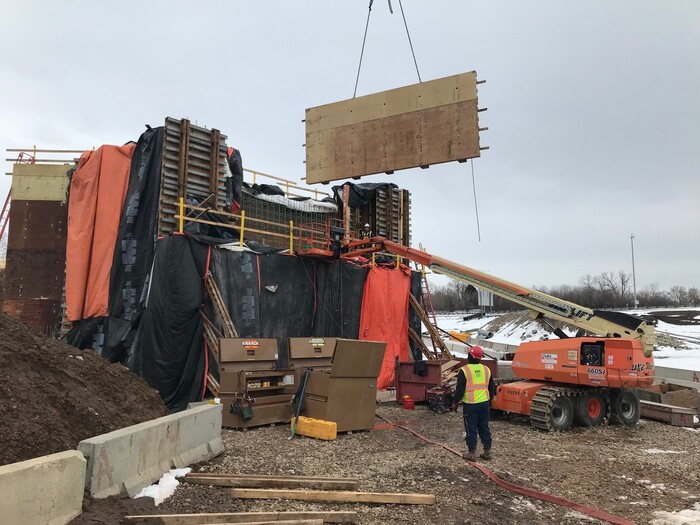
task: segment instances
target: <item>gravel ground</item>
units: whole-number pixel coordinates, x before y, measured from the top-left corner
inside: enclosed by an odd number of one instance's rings
[[[408,523],[416,524],[458,523],[508,524],[527,523],[595,524],[599,521],[569,509],[521,496],[502,489],[464,461],[439,447],[428,444],[401,429],[391,428],[340,435],[336,441],[326,442],[300,437],[290,441],[288,425],[240,431],[224,430],[225,455],[197,467],[195,471],[292,475],[358,477],[361,491],[408,492],[431,493],[437,495],[437,504],[430,506],[397,505],[337,504],[270,500],[233,500],[227,488],[182,484],[172,497],[149,513],[227,512],[305,510],[356,510],[361,524]],[[635,427],[605,426],[595,429],[577,429],[560,435],[534,430],[523,418],[493,421],[494,458],[488,465],[497,474],[507,480],[615,514],[642,524],[654,520],[654,511],[678,511],[690,508],[700,499],[700,433],[645,420]],[[395,422],[403,422],[420,433],[463,450],[461,417],[453,413],[438,415],[421,407],[409,412],[394,405],[381,405],[377,413]],[[87,514],[81,523],[91,523]],[[126,512],[121,504],[121,517]]]

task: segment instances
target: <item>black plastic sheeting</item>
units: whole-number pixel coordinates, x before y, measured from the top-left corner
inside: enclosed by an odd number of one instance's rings
[[[185,409],[188,403],[203,398],[206,361],[204,352],[201,314],[200,309],[204,301],[204,275],[209,247],[183,235],[173,235],[159,240],[154,262],[150,288],[145,309],[136,334],[127,365],[134,372],[146,380],[160,395],[168,408],[175,411]]]
[[[397,185],[390,183],[366,183],[358,184],[347,182],[340,186],[335,186],[332,188],[337,205],[342,209],[343,199],[343,187],[350,186],[348,206],[355,207],[361,208],[366,206],[373,200],[378,189],[384,187],[398,188]]]
[[[149,130],[142,134],[138,141],[132,160],[129,186],[121,219],[115,249],[110,281],[109,310],[103,355],[113,362],[121,362],[126,358],[127,350],[132,344],[143,308],[157,239],[157,232],[162,151],[163,147],[164,127],[157,127]]]
[[[226,193],[229,206],[231,211],[235,213],[240,207],[242,200],[243,170],[242,159],[240,151],[234,148],[230,148],[230,153],[228,156],[228,166],[232,176],[226,178],[225,183]]]
[[[412,271],[411,275],[410,294],[414,296],[418,301],[419,304],[422,304],[421,283],[422,277],[420,272]],[[409,304],[409,327],[414,329],[415,333],[421,335],[422,331],[422,324],[420,318],[413,308]],[[419,346],[415,344],[413,340],[409,336],[410,358],[417,361],[423,359],[423,355]]]
[[[358,338],[362,298],[367,270],[346,262],[322,262],[311,259],[278,255],[266,255],[219,249],[212,251],[211,270],[240,337],[276,338],[278,343],[281,368],[287,366],[287,338],[317,336]]]

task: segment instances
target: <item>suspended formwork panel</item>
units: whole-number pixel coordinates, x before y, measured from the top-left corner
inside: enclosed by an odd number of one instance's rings
[[[306,114],[306,182],[310,184],[363,176],[415,167],[423,167],[451,161],[462,161],[480,156],[477,86],[476,71],[465,73],[307,109]]]

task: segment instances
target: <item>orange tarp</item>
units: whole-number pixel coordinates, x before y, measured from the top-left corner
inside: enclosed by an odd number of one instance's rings
[[[68,320],[73,321],[88,318],[108,315],[108,300],[110,273],[121,213],[129,181],[130,166],[135,144],[128,144],[124,146],[102,146],[98,150],[85,152],[81,157],[79,165],[71,180],[68,213],[68,236],[66,256],[66,307]]]
[[[408,311],[410,287],[410,272],[407,268],[393,269],[387,269],[375,266],[369,271],[365,284],[363,295],[359,335],[359,340],[385,341],[387,345],[380,373],[377,382],[377,388],[382,389],[391,385],[394,379],[396,359],[407,360],[409,353],[408,324]]]

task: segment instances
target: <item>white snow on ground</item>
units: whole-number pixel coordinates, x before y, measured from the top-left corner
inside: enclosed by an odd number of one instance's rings
[[[663,346],[653,353],[659,366],[700,371],[700,325],[676,325],[660,321],[656,327],[657,333],[670,335],[683,340],[685,348],[679,349],[668,346]],[[522,342],[556,338],[554,334],[549,333],[538,324],[533,321],[521,324],[507,323],[492,336],[490,340],[499,343],[518,345]],[[499,316],[491,314],[479,318],[466,321],[462,320],[468,313],[463,313],[440,314],[436,317],[439,328],[448,331],[454,330],[474,333]],[[660,310],[658,309],[624,311],[633,314],[642,314]],[[575,332],[574,328],[564,330],[572,336]],[[675,309],[664,308],[663,311]]]
[[[651,520],[650,525],[695,525],[700,524],[700,503],[695,503],[692,509],[687,509],[676,512],[656,511],[653,513],[658,518]]]
[[[687,453],[686,451],[682,451],[666,450],[657,449],[651,448],[653,449],[647,449],[643,451],[649,454],[682,454]]]
[[[438,326],[442,329],[448,331],[461,331],[470,332],[475,331],[482,327],[489,322],[497,318],[499,316],[489,314],[483,317],[466,321],[463,320],[464,316],[471,315],[465,312],[456,312],[458,313],[442,314],[438,314],[437,317]]]
[[[698,348],[690,349],[677,349],[665,346],[660,348],[654,352],[654,357],[658,366],[673,368],[678,368],[690,370],[700,371],[700,344]],[[690,347],[692,345],[686,341],[685,344]]]
[[[190,472],[192,468],[184,468],[180,469],[172,469],[161,477],[158,483],[144,488],[134,498],[149,497],[154,499],[155,506],[159,506],[164,501],[168,498],[173,495],[179,482],[176,478],[184,476]]]

